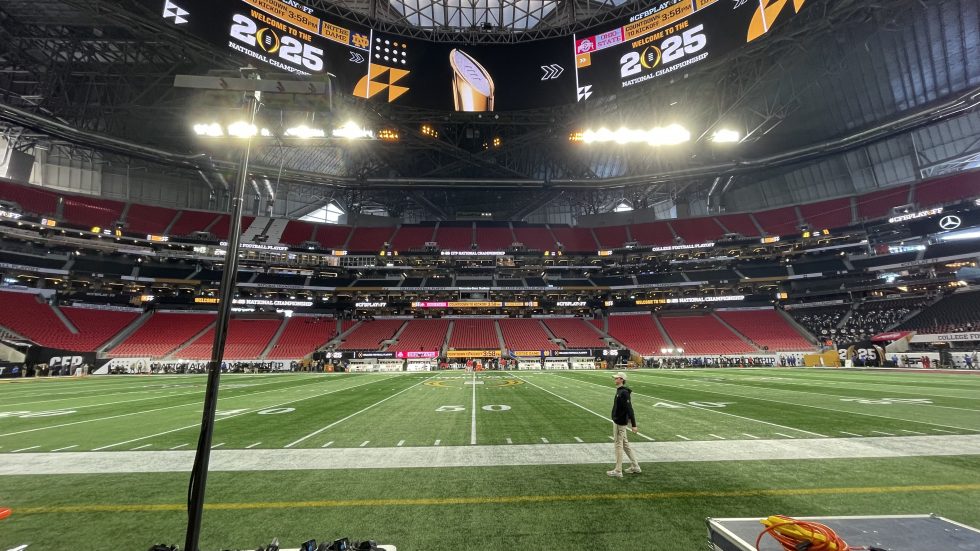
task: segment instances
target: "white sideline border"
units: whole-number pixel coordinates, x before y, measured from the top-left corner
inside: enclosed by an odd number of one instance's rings
[[[220,450],[211,452],[209,471],[214,472],[244,472],[265,471],[457,467],[473,467],[611,464],[614,458],[613,444],[577,444],[474,446],[470,445],[413,447],[357,448],[357,461],[350,461],[351,450],[346,448]],[[975,455],[980,455],[980,435],[944,435],[877,438],[816,439],[731,441],[641,442],[631,443],[642,464],[676,462],[856,459]],[[195,453],[191,451],[121,451],[117,452],[76,452],[0,454],[0,476],[185,472],[190,472]],[[31,464],[30,474],[24,472],[24,464]]]

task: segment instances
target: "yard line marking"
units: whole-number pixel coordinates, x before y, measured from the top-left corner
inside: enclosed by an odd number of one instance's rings
[[[151,444],[145,444],[140,446],[132,448],[131,449],[130,451],[133,451],[146,448],[151,446]]]
[[[725,438],[714,434],[709,434],[709,436],[711,436],[717,439],[721,440],[725,440]]]
[[[895,436],[893,435],[895,434],[886,432],[880,431],[872,431],[870,432],[875,433],[890,436]]]
[[[246,446],[246,449],[251,449],[261,444],[261,442],[257,442]]]
[[[476,445],[477,441],[476,430],[476,382],[475,370],[472,375],[473,379],[472,378],[473,385],[472,394],[471,417],[472,418],[471,425],[471,445]]]
[[[602,494],[573,494],[443,497],[433,497],[382,499],[375,498],[343,500],[210,503],[204,505],[204,510],[260,510],[330,508],[348,509],[352,507],[367,507],[375,510],[379,507],[400,506],[416,507],[421,506],[472,505],[637,500],[661,500],[701,498],[768,497],[812,495],[875,495],[920,492],[946,492],[957,493],[980,490],[980,484],[960,484],[853,487],[834,487],[685,491],[673,491],[638,493],[621,492]],[[52,514],[101,512],[110,513],[155,512],[180,512],[186,510],[187,505],[180,503],[165,504],[101,504],[18,508],[19,514]]]
[[[511,438],[509,437],[507,437],[506,440],[507,444],[511,444],[513,443]]]
[[[609,422],[612,421],[606,416],[598,413],[575,402],[550,391],[536,384],[521,377],[514,377],[520,380],[522,380],[526,383],[573,405],[588,412]],[[635,433],[648,440],[652,441],[653,439],[641,433]]]
[[[405,441],[406,440],[400,440],[396,445],[398,447],[402,447]]]
[[[200,423],[193,424],[146,436],[140,437],[126,441],[108,445],[93,449],[92,451],[99,451],[133,442],[192,428],[200,428]],[[378,379],[352,386],[340,389],[336,389],[326,392],[292,400],[269,406],[265,406],[260,409],[270,409],[293,403],[348,390],[361,386],[378,382]],[[218,422],[254,412],[250,409],[244,412],[221,417],[214,421]],[[131,415],[144,412],[138,412],[125,415]],[[170,408],[161,408],[165,410]]]
[[[79,446],[77,445],[72,445],[70,446],[64,447],[52,450],[52,452],[56,452],[74,448]]]
[[[436,439],[433,445],[435,446],[439,446],[441,442],[441,440],[440,439]]]
[[[75,425],[80,424],[108,420],[130,416],[137,415],[176,408],[191,406],[200,406],[200,402],[195,402],[175,405],[147,410],[143,410],[135,412],[73,422],[30,429],[8,433],[0,434],[0,437],[8,436]],[[224,399],[233,399],[247,397],[249,398],[258,394],[262,394],[270,392],[277,392],[285,389],[277,388],[262,391],[228,397]],[[199,427],[201,423],[197,423],[177,430],[182,430],[185,428]],[[317,380],[310,384],[314,385],[322,383],[324,381]],[[116,445],[125,444],[136,440],[120,443]],[[373,381],[354,386],[362,386]],[[293,400],[285,403],[291,403],[298,400]],[[275,407],[285,404],[279,404],[276,406],[268,406]],[[229,415],[227,418],[234,417]],[[309,396],[311,398],[317,396]]]
[[[914,431],[909,430],[905,429],[900,429],[904,432],[908,433],[921,435],[925,434],[925,433]]]
[[[862,437],[862,435],[844,431],[839,431],[840,433],[845,434],[851,436],[858,437]]]
[[[370,441],[365,441],[358,447],[365,447],[369,442]]]
[[[729,416],[745,420],[761,423],[768,425],[792,430],[826,438],[828,436],[821,434],[794,427],[782,425],[762,420],[719,411],[715,409],[692,405],[693,404],[683,404],[675,401],[635,392],[632,394],[671,403],[684,405],[685,407],[689,407],[722,415]],[[588,381],[579,381],[583,383],[595,386],[604,386]],[[673,386],[677,388],[685,389],[687,387],[672,385],[663,385],[666,386]],[[781,403],[785,403],[774,400],[766,400]],[[807,406],[811,408],[817,406]]]
[[[187,443],[183,443],[185,444],[180,444],[171,448],[169,449],[171,450],[175,450],[184,447],[188,445]]]
[[[613,436],[609,436],[607,437],[611,440],[615,440],[615,437]]]
[[[790,439],[794,439],[794,437],[783,433],[775,432],[774,434]]]
[[[730,397],[738,397],[753,400],[783,404],[791,404],[797,407],[809,408],[823,410],[852,415],[866,416],[891,420],[910,421],[901,417],[892,417],[854,411],[843,410],[794,402],[789,402],[778,400],[763,398],[756,396],[747,396],[739,394],[728,394],[715,390],[707,390],[706,392],[714,394],[720,394]],[[940,426],[957,429],[963,431],[973,431],[970,429],[951,425],[934,423],[923,421],[913,421],[922,424]],[[675,388],[686,389],[690,388],[683,386],[671,385],[663,383],[663,378],[659,378],[657,382],[663,386],[671,386]],[[826,436],[801,429],[797,429],[792,427],[784,427],[822,437]],[[816,393],[810,393],[803,391],[790,391],[800,393],[827,396],[837,396],[835,395],[827,395]],[[740,386],[740,385],[729,383],[717,382],[716,385]],[[586,381],[581,381],[585,383],[597,386],[604,386]],[[715,412],[727,415],[735,415],[717,411]],[[775,424],[759,420],[755,421],[771,424]],[[645,395],[634,392],[633,394],[643,396]],[[688,407],[698,407],[687,404]],[[952,431],[951,434],[957,434]],[[651,396],[646,397],[656,398]]]
[[[321,448],[326,448],[330,446],[334,443],[334,441],[330,441],[321,446]]]
[[[433,378],[429,377],[418,382],[411,386],[404,389],[341,419],[298,439],[284,446],[284,448],[289,448],[305,440],[323,432],[353,417],[387,401],[422,384],[427,381]]]
[[[49,402],[53,402],[77,399],[84,399],[97,398],[101,396],[109,396],[117,394],[125,394],[141,392],[146,394],[162,392],[165,395],[169,394],[169,397],[180,396],[195,395],[200,393],[200,389],[181,393],[182,389],[151,389],[132,387],[136,390],[129,390],[125,392],[117,392],[100,395],[86,396],[78,396],[78,393],[92,391],[89,389],[80,389],[75,393],[63,393],[59,394],[67,397],[61,398],[15,403],[6,405],[5,407],[10,406],[25,405]],[[152,395],[136,399],[77,406],[72,407],[71,409],[89,408],[158,399],[158,395]],[[271,381],[267,383],[260,383],[250,384],[250,386],[263,386],[278,381]],[[231,387],[223,390],[239,390],[240,388]]]
[[[577,436],[573,438],[579,443],[583,443],[583,440]]]
[[[750,438],[755,439],[757,439],[760,438],[751,434],[745,433],[742,434]]]
[[[224,443],[223,442],[211,446],[211,449],[215,449],[224,445]]]
[[[935,428],[931,430],[933,430],[939,432],[947,433],[954,434],[952,433],[954,432]]]
[[[40,447],[40,445],[34,445],[36,446],[27,447],[19,449],[14,450],[13,449],[11,453],[17,453],[23,451],[34,449]]]
[[[547,438],[542,437],[540,438],[542,442],[543,443],[548,444],[549,442]]]
[[[674,435],[681,439],[687,441],[691,440],[690,439],[682,435]]]

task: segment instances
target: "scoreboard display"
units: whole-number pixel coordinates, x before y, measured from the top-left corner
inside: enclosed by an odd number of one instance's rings
[[[621,90],[651,82],[724,55],[762,36],[803,9],[805,3],[815,3],[821,0],[661,0],[643,11],[615,23],[572,36],[512,44],[449,44],[404,37],[334,18],[294,0],[138,0],[161,15],[166,22],[208,42],[284,72],[305,76],[333,74],[341,91],[366,100],[448,111],[489,112],[551,107],[617,94]]]

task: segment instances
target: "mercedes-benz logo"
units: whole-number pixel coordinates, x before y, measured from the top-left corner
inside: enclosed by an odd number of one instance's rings
[[[951,215],[947,215],[940,220],[939,225],[942,229],[947,230],[953,230],[959,228],[962,222],[959,216]]]

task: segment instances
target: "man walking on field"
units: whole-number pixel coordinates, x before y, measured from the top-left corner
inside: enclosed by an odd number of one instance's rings
[[[624,450],[631,464],[625,473],[634,474],[639,474],[641,470],[628,440],[627,431],[629,425],[634,433],[638,430],[630,396],[632,391],[625,386],[626,374],[618,371],[613,377],[617,388],[611,416],[614,423],[614,441],[616,457],[616,464],[614,469],[606,472],[608,476],[619,478],[623,476],[622,466]]]

